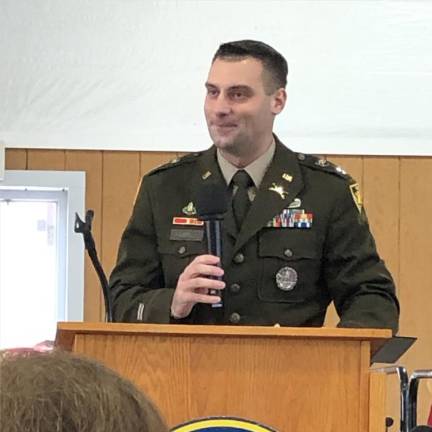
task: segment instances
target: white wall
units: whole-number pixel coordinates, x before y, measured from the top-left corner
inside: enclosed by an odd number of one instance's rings
[[[363,154],[432,155],[432,2],[415,0],[300,1],[242,0],[163,0],[0,0],[0,139],[9,147],[25,147],[184,151],[205,148],[210,144],[202,111],[204,83],[212,55],[221,42],[245,38],[254,38],[267,42],[284,54],[289,63],[288,105],[276,124],[276,131],[285,143],[296,150],[317,153]]]

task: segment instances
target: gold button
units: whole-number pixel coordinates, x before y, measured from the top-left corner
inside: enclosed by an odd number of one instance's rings
[[[303,161],[307,158],[306,157],[303,153],[299,153],[297,156],[298,160]]]
[[[287,257],[292,257],[293,255],[293,253],[291,249],[285,249],[284,251],[284,255]]]
[[[237,253],[239,254],[236,254],[234,258],[234,262],[237,264],[243,263],[245,259],[244,255],[241,253]]]
[[[240,322],[241,318],[240,314],[235,312],[231,314],[229,320],[232,324],[238,324]]]
[[[184,254],[186,251],[186,247],[184,246],[180,246],[178,249],[178,253],[180,254]]]
[[[233,293],[238,293],[240,291],[241,287],[239,284],[235,283],[233,283],[230,287],[230,291]]]

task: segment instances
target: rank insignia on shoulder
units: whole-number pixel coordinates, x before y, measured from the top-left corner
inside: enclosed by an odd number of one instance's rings
[[[189,202],[182,210],[185,215],[189,216],[196,215],[196,209],[193,203],[194,202]]]
[[[362,208],[363,204],[362,197],[360,191],[359,185],[358,183],[354,183],[349,186],[351,194],[353,198],[354,202],[360,213],[361,213]]]
[[[334,174],[345,179],[352,179],[349,175],[343,168],[339,166],[322,156],[298,154],[297,157],[301,164],[308,167],[313,169],[317,169],[330,174]]]
[[[338,166],[336,166],[335,170],[339,173],[343,175],[347,175],[347,173],[342,167]]]
[[[302,209],[293,209],[289,208],[283,210],[281,214],[277,215],[271,220],[267,223],[266,227],[273,228],[286,228],[309,229],[312,227],[313,219],[313,213],[307,213]]]
[[[315,165],[319,166],[324,167],[328,166],[329,163],[328,162],[325,158],[321,158],[317,160],[316,159]]]
[[[172,225],[188,225],[203,226],[204,224],[205,223],[197,218],[183,217],[173,217]]]

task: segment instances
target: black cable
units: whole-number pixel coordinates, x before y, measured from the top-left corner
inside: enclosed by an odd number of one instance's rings
[[[112,309],[112,302],[107,279],[97,254],[95,242],[91,232],[92,222],[94,215],[94,210],[87,210],[85,218],[85,222],[80,219],[79,215],[75,212],[75,221],[74,232],[83,234],[85,247],[98,276],[101,285],[104,298],[105,308],[105,318],[107,322],[113,322]]]

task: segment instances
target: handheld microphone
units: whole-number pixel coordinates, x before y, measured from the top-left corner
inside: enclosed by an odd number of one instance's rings
[[[217,256],[222,260],[222,246],[221,223],[227,210],[227,189],[224,185],[212,182],[208,182],[203,185],[196,195],[196,208],[199,219],[204,221],[206,230],[207,250],[209,254]],[[219,308],[223,306],[222,299],[219,303],[212,304],[212,308]],[[209,291],[209,295],[221,295],[217,290],[213,289]],[[217,277],[214,279],[222,280],[222,277]]]

